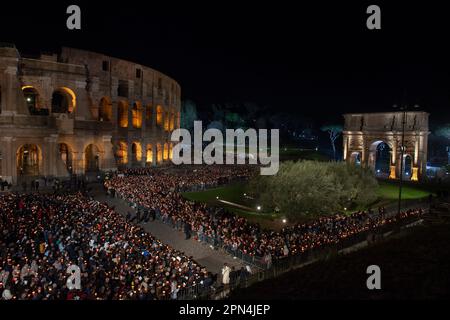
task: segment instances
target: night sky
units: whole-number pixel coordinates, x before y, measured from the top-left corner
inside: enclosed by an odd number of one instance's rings
[[[164,2],[157,5],[155,1],[97,2],[95,7],[87,2],[48,1],[46,6],[40,1],[33,4],[21,2],[11,6],[2,5],[0,13],[0,41],[14,43],[23,52],[37,52],[41,50],[54,50],[63,45],[95,51],[144,64],[166,73],[181,83],[183,99],[189,98],[205,108],[214,103],[234,103],[253,102],[267,106],[275,111],[286,111],[307,116],[319,122],[341,122],[343,112],[393,111],[392,105],[402,103],[419,104],[422,110],[430,112],[432,122],[450,122],[450,53],[448,47],[450,28],[447,24],[446,9],[438,4],[423,6],[407,2],[397,7],[386,4],[361,1],[357,4],[327,3],[323,2],[313,5],[294,1],[278,2],[244,1],[215,1]],[[82,11],[82,31],[70,31],[66,29],[66,8],[68,4],[79,4]],[[381,5],[382,30],[371,31],[366,28],[366,7],[371,4]]]

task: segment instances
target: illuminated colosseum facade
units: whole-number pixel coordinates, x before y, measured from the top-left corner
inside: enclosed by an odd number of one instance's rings
[[[180,125],[180,86],[176,81],[157,71],[145,66],[96,53],[70,48],[62,48],[60,54],[45,54],[33,59],[23,57],[13,45],[2,44],[0,51],[0,177],[15,184],[28,177],[66,177],[116,169],[122,167],[142,167],[159,165],[170,162],[173,146],[170,142],[170,133]]]

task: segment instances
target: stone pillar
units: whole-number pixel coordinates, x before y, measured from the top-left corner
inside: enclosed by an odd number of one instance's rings
[[[2,160],[2,179],[15,184],[17,181],[16,154],[16,150],[13,150],[13,143],[16,139],[10,136],[2,137],[1,142],[3,146],[3,151],[1,162]]]
[[[142,146],[142,150],[141,165],[142,167],[146,167],[147,155],[147,145],[144,141],[143,139],[141,145]]]
[[[57,142],[58,135],[52,135],[49,137],[44,138],[45,143],[46,147],[46,151],[42,150],[43,161],[44,163],[45,168],[43,174],[46,175],[54,176],[58,176],[57,165],[56,161],[58,153]]]
[[[130,129],[134,128],[133,127],[132,118],[132,111],[133,105],[132,105],[128,103],[128,124],[127,128]]]
[[[112,170],[113,171],[117,170],[117,164],[116,166],[113,150],[112,140],[112,136],[108,135],[104,135],[102,138],[103,148],[104,151],[103,156],[100,162],[100,169],[104,171]]]
[[[153,143],[152,148],[152,166],[156,167],[157,165],[157,143]]]
[[[127,142],[127,162],[126,167],[128,168],[132,168],[133,166],[133,161],[132,144],[132,140],[131,142],[129,135],[127,138],[126,144]]]
[[[343,152],[343,159],[344,161],[349,160],[351,159],[348,159],[348,151],[349,137],[345,134],[343,138],[344,149]]]
[[[146,130],[146,112],[147,114],[146,105],[145,107],[142,103],[141,106],[141,120],[142,118],[141,125],[141,131],[143,136]]]
[[[80,151],[73,151],[72,153],[73,161],[72,160],[73,171],[72,169],[73,174],[79,175],[83,175],[84,173],[84,152],[79,150]]]
[[[412,172],[411,181],[417,181],[419,180],[419,176],[418,174],[419,168],[415,166],[415,167],[412,168]]]
[[[397,147],[395,139],[394,139],[392,143],[391,157],[390,162],[390,172],[389,179],[396,179],[397,175],[396,174],[396,163],[398,158],[397,155]]]
[[[114,129],[113,130],[116,128],[118,128],[118,103],[117,101],[113,101],[112,104],[112,115],[111,119],[113,126]]]
[[[29,114],[26,104],[24,100],[20,85],[17,78],[17,63],[13,66],[7,66],[4,70],[2,85],[3,83],[3,89],[2,106],[2,114],[4,115],[25,114]]]

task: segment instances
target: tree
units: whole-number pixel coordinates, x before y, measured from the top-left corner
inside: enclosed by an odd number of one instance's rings
[[[208,126],[207,125],[207,129],[217,129],[221,131],[222,132],[224,132],[225,129],[223,123],[220,121],[216,121],[218,120],[210,122]]]
[[[324,125],[326,126],[322,126],[321,129],[324,132],[328,132],[333,151],[333,157],[335,161],[336,159],[336,149],[335,142],[342,132],[343,130],[342,126],[338,125]]]
[[[236,129],[243,128],[243,127],[245,123],[241,116],[237,113],[233,112],[228,112],[225,117],[226,123],[227,128],[234,129]]]
[[[450,124],[445,124],[445,125],[438,127],[435,131],[436,136],[442,137],[448,139],[450,139]]]
[[[435,130],[435,135],[442,138],[447,139],[447,150],[446,148],[447,156],[447,161],[449,165],[450,163],[450,148],[448,145],[448,143],[450,139],[450,124],[446,124],[442,126],[441,126]]]
[[[186,129],[190,131],[192,131],[195,119],[196,120],[198,120],[197,107],[195,103],[193,101],[189,100],[185,100],[182,104],[181,111],[181,120],[180,127]]]
[[[351,165],[344,162],[326,162],[304,161],[294,162],[288,161],[282,163],[277,174],[273,176],[257,176],[250,181],[248,192],[258,199],[266,210],[273,210],[277,209],[292,220],[297,220],[301,217],[313,217],[317,215],[328,215],[354,207],[367,207],[377,199],[377,193],[378,183],[370,169]]]

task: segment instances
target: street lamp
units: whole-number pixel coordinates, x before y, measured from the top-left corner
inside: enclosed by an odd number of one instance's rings
[[[400,170],[399,189],[398,208],[398,214],[400,214],[401,210],[401,197],[402,193],[403,177],[404,163],[405,143],[405,128],[407,120],[407,112],[409,107],[405,104],[405,105],[398,107],[399,106],[395,105],[392,107],[397,108],[403,112],[402,119],[402,134],[400,150],[401,151],[400,160]],[[414,108],[418,108],[419,106],[414,104]]]

